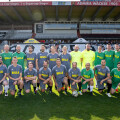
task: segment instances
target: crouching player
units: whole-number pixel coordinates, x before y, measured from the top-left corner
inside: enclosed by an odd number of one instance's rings
[[[120,85],[120,62],[118,62],[117,67],[117,68],[112,69],[111,73],[110,74],[112,81],[111,95],[112,94],[114,94],[117,87],[118,86]]]
[[[77,84],[78,82],[78,86],[80,87],[81,90],[81,84],[82,86],[81,79],[81,75],[80,70],[81,69],[77,68],[77,62],[73,62],[72,64],[72,68],[70,68],[68,73],[71,85],[72,91],[72,92],[76,90],[77,88]],[[82,95],[81,91],[79,91],[79,94]]]
[[[8,96],[8,93],[7,92],[9,87],[8,82],[9,81],[5,80],[7,75],[7,69],[3,64],[2,57],[0,55],[0,96],[2,94],[3,90],[2,84],[3,86],[4,84],[5,96]]]
[[[43,66],[44,67],[40,68],[39,72],[39,76],[41,91],[44,92],[45,92],[45,85],[48,84],[48,88],[50,89],[50,93],[52,93],[52,87],[53,83],[51,79],[51,74],[52,76],[51,70],[52,69],[48,68],[48,64],[47,61],[45,61],[43,62]]]
[[[97,71],[97,77],[96,81],[97,79],[98,90],[101,94],[104,88],[104,83],[107,83],[108,89],[107,93],[108,97],[111,97],[110,92],[112,84],[112,81],[110,79],[110,71],[108,67],[106,66],[106,62],[107,61],[103,60],[101,61],[101,65],[98,65],[94,67],[94,74],[96,69]]]
[[[61,62],[60,58],[57,58],[56,63],[57,65],[53,67],[52,71],[53,77],[55,84],[56,88],[57,86],[57,90],[59,93],[62,89],[62,83],[66,84],[65,85],[65,94],[67,94],[67,89],[68,83],[66,75],[67,77],[67,71],[65,66],[61,64]]]
[[[94,73],[92,69],[90,67],[90,63],[86,63],[85,67],[87,68],[82,69],[81,73],[82,81],[82,91],[83,93],[87,92],[87,86],[89,83],[90,87],[90,94],[93,95],[92,90],[93,92],[93,86],[94,82],[93,84]]]
[[[25,81],[24,82],[25,92],[28,93],[30,92],[31,88],[31,83],[33,85],[34,89],[34,93],[36,94],[37,93],[36,89],[36,85],[37,81],[36,82],[37,76],[37,70],[34,68],[32,67],[34,66],[32,62],[28,62],[28,67],[24,72],[24,77]]]
[[[15,85],[18,85],[18,89],[19,89],[18,95],[21,96],[21,91],[23,87],[23,80],[21,80],[22,78],[22,69],[21,65],[18,65],[17,62],[18,62],[17,57],[13,57],[12,62],[13,64],[8,67],[8,71],[9,83],[10,91],[11,95],[15,95]]]

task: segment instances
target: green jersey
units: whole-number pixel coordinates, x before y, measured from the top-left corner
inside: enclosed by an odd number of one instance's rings
[[[11,65],[12,57],[12,52],[9,52],[7,53],[4,52],[1,54],[3,62],[6,66],[8,68],[9,65]]]
[[[112,70],[110,74],[111,77],[112,75],[112,88],[115,89],[116,89],[118,85],[120,82],[120,71],[117,70],[117,68],[116,68],[112,69]]]
[[[113,63],[114,59],[115,51],[112,50],[108,51],[107,50],[103,53],[105,54],[106,66],[109,67],[110,70],[112,70],[114,66],[114,61]]]
[[[14,52],[16,53],[13,53],[12,57],[16,56],[18,60],[18,63],[16,63],[22,66],[22,70],[24,70],[25,65],[24,67],[24,61],[26,58],[26,54],[23,52],[19,52],[21,53]]]
[[[116,52],[118,51],[115,51],[114,60],[114,68],[117,68],[117,63],[120,62],[120,51]]]
[[[94,65],[97,66],[95,65],[100,65],[101,64],[101,60],[105,59],[105,54],[103,52],[99,53],[100,52],[95,52],[95,60]]]
[[[81,76],[82,76],[87,79],[94,78],[94,73],[92,69],[91,69],[87,71],[86,68],[83,68],[81,72]]]

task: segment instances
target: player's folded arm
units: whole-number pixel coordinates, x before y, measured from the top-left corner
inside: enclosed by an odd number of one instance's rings
[[[43,76],[40,74],[39,75],[39,79],[43,81],[45,81],[45,79],[41,77]]]

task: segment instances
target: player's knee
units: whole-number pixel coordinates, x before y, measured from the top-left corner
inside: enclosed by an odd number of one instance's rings
[[[115,90],[111,89],[110,93],[113,94],[115,93]]]
[[[45,92],[45,89],[42,89],[41,92]]]
[[[90,85],[93,86],[94,84],[94,82],[92,81],[90,81]]]
[[[12,91],[10,92],[13,97],[15,94],[15,93],[16,92]]]
[[[8,85],[8,83],[9,82],[5,81],[4,80],[3,85]]]
[[[53,83],[51,79],[49,82],[50,86],[53,86]]]
[[[36,80],[33,80],[32,83],[35,84],[37,83]]]
[[[30,90],[28,89],[24,92],[29,93],[30,93]]]
[[[88,90],[85,89],[83,89],[82,92],[84,93]]]
[[[68,85],[68,82],[65,78],[64,83],[66,85]]]
[[[0,96],[2,93],[2,91],[0,91]]]
[[[61,90],[61,88],[57,89],[58,92],[62,91]]]
[[[112,81],[110,80],[108,80],[107,83],[112,84]]]
[[[22,80],[20,81],[20,85],[24,86],[22,85],[24,84]]]

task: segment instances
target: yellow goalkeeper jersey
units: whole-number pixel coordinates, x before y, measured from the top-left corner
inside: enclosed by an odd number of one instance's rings
[[[81,71],[81,52],[79,51],[75,52],[77,51],[72,51],[70,54],[72,59],[71,60],[71,68],[72,66],[72,62],[77,62],[77,66]]]
[[[90,51],[85,50],[83,52],[82,50],[81,58],[83,59],[82,64],[82,68],[85,68],[85,64],[88,63],[90,63],[90,68],[93,68],[94,67],[95,53],[94,51],[88,50]]]

